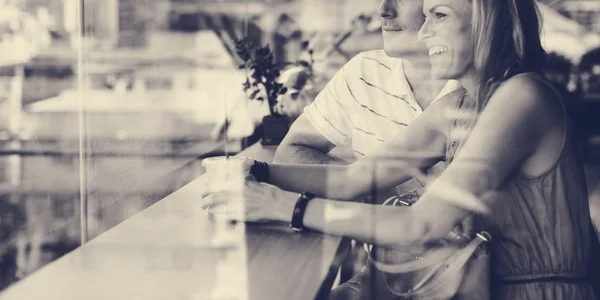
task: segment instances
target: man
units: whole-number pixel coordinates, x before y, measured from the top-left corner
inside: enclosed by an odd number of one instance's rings
[[[384,50],[362,52],[348,62],[331,80],[315,100],[296,121],[275,153],[276,162],[347,164],[347,161],[327,155],[336,146],[352,149],[355,159],[363,156],[390,137],[399,133],[409,124],[435,99],[457,88],[458,83],[435,80],[431,78],[428,54],[425,44],[417,40],[417,33],[424,21],[422,10],[422,0],[383,0],[379,8],[379,12],[382,18],[382,30],[384,42]]]
[[[436,99],[458,88],[458,83],[435,80],[431,78],[428,51],[426,45],[417,39],[417,34],[424,21],[422,10],[423,0],[382,0],[378,10],[382,20],[382,31],[385,49],[360,53],[346,64],[331,80],[314,101],[295,122],[277,150],[275,156],[275,162],[322,164],[346,164],[365,155],[392,136],[398,134]],[[349,161],[329,155],[330,151],[336,147],[351,149],[354,155]],[[395,192],[404,193],[422,188],[421,184],[414,179],[397,188]],[[342,271],[342,281],[346,280],[354,272],[345,262]],[[354,251],[352,261],[361,261],[356,256],[364,256],[363,251]],[[391,193],[383,193],[383,198]],[[362,267],[360,263],[353,269]]]

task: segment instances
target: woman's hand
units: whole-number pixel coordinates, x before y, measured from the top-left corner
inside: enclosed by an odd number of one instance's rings
[[[298,196],[294,193],[285,191],[273,185],[257,182],[254,180],[250,179],[244,181],[243,186],[230,189],[222,190],[213,190],[209,187],[203,192],[202,199],[202,208],[208,211],[210,215],[224,217],[230,220],[253,222],[280,221],[287,221],[291,220],[292,213],[295,200]]]

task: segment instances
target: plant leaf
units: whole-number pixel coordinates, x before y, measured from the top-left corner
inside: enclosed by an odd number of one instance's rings
[[[310,65],[307,61],[301,60],[297,62],[299,63],[298,64],[304,67],[309,68],[310,66]]]
[[[303,50],[307,49],[309,45],[309,41],[307,40],[306,40],[302,42],[301,45],[301,49]]]

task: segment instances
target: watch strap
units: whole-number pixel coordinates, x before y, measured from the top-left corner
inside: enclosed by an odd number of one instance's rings
[[[290,225],[291,228],[297,231],[303,231],[304,227],[303,220],[308,202],[316,197],[314,195],[307,192],[302,192],[296,202],[295,206],[293,211],[292,218]]]

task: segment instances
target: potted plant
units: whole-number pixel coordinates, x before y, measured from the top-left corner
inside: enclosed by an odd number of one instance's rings
[[[280,95],[286,94],[287,89],[282,83],[278,82],[280,71],[282,67],[274,62],[274,56],[269,46],[259,47],[247,37],[235,40],[235,49],[237,54],[243,62],[239,67],[251,71],[243,84],[244,92],[250,92],[249,99],[260,101],[267,101],[270,114],[264,117],[262,121],[263,134],[261,143],[264,145],[278,145],[283,139],[289,130],[291,119],[277,110],[278,99]]]
[[[317,89],[315,85],[314,74],[314,53],[313,49],[309,47],[309,41],[304,41],[301,45],[301,49],[306,57],[303,57],[294,63],[287,63],[288,67],[282,71],[279,79],[287,90],[285,94],[280,96],[277,106],[278,111],[294,120],[302,113],[304,108],[312,102],[315,97]]]

